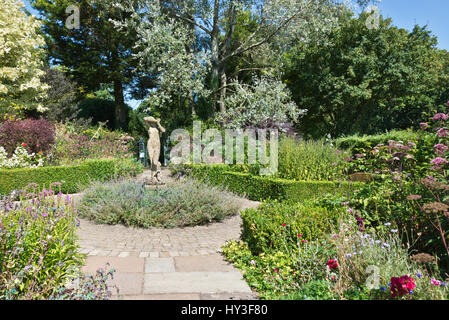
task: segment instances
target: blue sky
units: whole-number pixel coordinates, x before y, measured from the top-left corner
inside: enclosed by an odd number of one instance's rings
[[[438,38],[439,42],[439,47],[449,51],[449,0],[382,0],[379,5],[381,13],[384,17],[391,17],[394,25],[410,30],[417,24],[421,26],[428,25],[428,29],[432,31]],[[28,0],[23,0],[29,10],[33,12],[34,11],[30,6]]]
[[[379,4],[382,16],[392,18],[393,25],[410,30],[417,24],[421,26],[427,25],[429,30],[437,37],[439,42],[438,47],[449,51],[449,0],[382,0]],[[132,106],[130,107],[137,108],[139,101],[131,100],[126,102]],[[23,0],[29,10],[34,14],[34,10],[29,6],[28,0]]]
[[[427,25],[428,27],[438,39],[440,48],[445,49],[449,51],[449,0],[382,0],[379,5],[382,16],[392,18],[393,25],[410,30],[417,24],[421,26]]]

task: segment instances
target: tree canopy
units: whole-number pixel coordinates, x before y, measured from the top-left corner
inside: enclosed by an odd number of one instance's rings
[[[44,74],[43,68],[44,52],[42,48],[44,40],[40,33],[40,22],[32,16],[28,16],[24,11],[24,4],[15,0],[2,0],[0,3],[0,113],[15,111],[20,113],[25,110],[37,110],[41,112],[45,111],[45,107],[41,103],[46,94],[48,87],[46,84],[41,82],[41,78]]]
[[[296,103],[302,108],[309,110],[296,127],[309,136],[318,138],[330,133],[333,137],[348,134],[371,134],[394,128],[404,129],[409,127],[420,119],[425,120],[434,112],[435,105],[441,101],[443,91],[448,87],[448,52],[436,48],[437,41],[425,27],[415,27],[411,32],[392,26],[390,20],[381,18],[379,28],[370,29],[366,27],[367,14],[363,14],[358,19],[348,15],[339,28],[332,31],[327,44],[300,44],[286,56],[285,79]]]

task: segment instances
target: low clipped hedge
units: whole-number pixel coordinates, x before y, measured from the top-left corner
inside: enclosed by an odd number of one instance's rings
[[[122,160],[114,159],[104,159],[100,160],[87,160],[80,165],[66,166],[58,166],[31,168],[9,169],[0,169],[0,195],[6,195],[15,190],[21,190],[31,183],[36,183],[41,188],[48,188],[51,183],[64,181],[61,185],[59,190],[64,193],[75,193],[87,187],[93,181],[105,181],[110,179],[115,176],[122,176],[130,173],[134,175],[141,170],[133,167],[123,166]]]
[[[229,166],[225,165],[184,165],[182,169],[175,169],[175,172],[181,170],[185,173],[201,180],[205,180],[214,185],[220,185],[224,186],[230,191],[239,195],[243,195],[251,200],[260,201],[272,199],[285,200],[290,200],[296,202],[322,196],[326,194],[345,194],[362,186],[363,182],[347,182],[343,181],[339,182],[329,181],[298,181],[257,176],[245,173],[229,171]]]
[[[246,242],[249,248],[254,255],[258,255],[263,252],[270,252],[270,250],[280,250],[284,251],[286,247],[298,242],[315,240],[332,231],[342,213],[337,209],[330,209],[319,206],[310,202],[298,203],[291,203],[272,201],[262,203],[259,207],[252,209],[247,209],[241,213],[242,223],[242,240]],[[295,251],[297,248],[290,248]]]
[[[374,147],[379,144],[388,144],[388,141],[391,140],[408,142],[412,142],[417,139],[419,135],[417,132],[409,130],[393,130],[386,133],[374,135],[356,136],[340,137],[342,138],[335,139],[335,143],[338,148],[343,149],[349,149],[353,151],[353,152],[357,152],[362,149],[370,149]]]

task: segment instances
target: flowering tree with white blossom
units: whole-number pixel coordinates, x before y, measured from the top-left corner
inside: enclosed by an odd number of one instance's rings
[[[23,10],[24,5],[21,1],[15,0],[2,0],[0,3],[0,113],[10,112],[16,109],[36,109],[41,112],[45,111],[45,107],[40,104],[41,99],[45,97],[48,86],[41,82],[40,78],[44,75],[42,58],[44,53],[42,47],[44,44],[44,39],[38,32],[40,24],[33,16],[27,16]]]

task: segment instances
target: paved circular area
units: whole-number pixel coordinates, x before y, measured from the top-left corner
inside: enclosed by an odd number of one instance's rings
[[[116,285],[120,289],[119,296],[115,295],[114,299],[162,299],[166,300],[175,299],[202,299],[206,300],[217,299],[258,299],[243,279],[241,273],[231,265],[223,260],[222,256],[218,254],[221,246],[229,240],[239,240],[241,230],[241,219],[239,213],[227,218],[221,222],[198,226],[172,229],[154,228],[145,229],[118,225],[108,225],[100,224],[84,219],[80,219],[80,225],[77,232],[82,253],[87,255],[84,272],[93,273],[100,268],[104,268],[107,262],[118,271],[109,284]],[[236,201],[240,202],[240,211],[257,206],[258,202],[236,197]],[[167,171],[163,171],[164,182],[170,183],[174,180],[168,177]],[[148,172],[136,177],[140,180],[146,179]],[[74,197],[75,202],[83,195],[79,194]]]
[[[82,248],[81,252],[89,255],[112,256],[134,256],[147,257],[197,255],[209,254],[217,252],[226,241],[239,239],[241,220],[240,216],[236,215],[228,218],[221,222],[192,227],[165,229],[154,228],[146,229],[132,227],[128,227],[121,225],[103,225],[95,223],[85,219],[80,219],[80,226],[77,232],[79,238],[79,242]],[[257,206],[257,202],[247,200],[235,199],[242,203],[241,209]]]
[[[151,228],[147,229],[131,227],[120,225],[108,225],[100,224],[84,219],[80,219],[80,226],[77,232],[82,253],[97,256],[115,256],[124,257],[128,256],[151,257],[161,257],[215,254],[226,241],[239,239],[241,230],[241,221],[239,213],[220,222],[200,226],[168,229],[158,228]],[[260,203],[237,197],[235,201],[240,202],[240,211],[248,208],[255,207]],[[162,179],[169,184],[174,181],[170,174],[168,169],[162,169]],[[146,171],[135,179],[142,181],[149,177],[150,172]],[[83,196],[79,194],[77,198]]]

